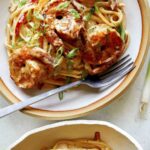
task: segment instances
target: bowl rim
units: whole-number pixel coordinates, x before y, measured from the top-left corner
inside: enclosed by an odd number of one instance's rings
[[[149,28],[149,22],[147,18],[150,18],[149,8],[148,1],[146,0],[138,0],[139,5],[140,7],[142,19],[142,36],[141,40],[140,49],[137,58],[135,62],[136,68],[124,79],[122,83],[117,86],[113,91],[103,98],[100,99],[95,102],[90,104],[90,105],[77,109],[62,111],[56,111],[44,110],[30,107],[27,107],[20,112],[22,112],[26,114],[48,120],[59,120],[70,119],[80,117],[86,115],[91,112],[95,111],[104,107],[119,97],[124,93],[134,80],[140,71],[144,63],[144,61],[148,52],[149,42],[150,44]],[[16,103],[20,101],[8,88],[2,80],[1,78],[0,80],[0,90],[1,92],[8,101],[12,103]]]
[[[101,125],[105,126],[114,130],[120,134],[125,137],[139,150],[143,150],[143,149],[137,141],[130,135],[125,131],[117,126],[109,122],[105,121],[89,120],[72,120],[70,121],[64,121],[51,124],[37,128],[34,129],[29,131],[24,134],[17,140],[12,144],[9,146],[7,150],[10,150],[16,146],[24,140],[29,136],[37,133],[40,132],[50,129],[58,127],[74,125],[98,125],[103,126]]]

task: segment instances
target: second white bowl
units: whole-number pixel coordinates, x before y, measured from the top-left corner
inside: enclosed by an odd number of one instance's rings
[[[111,146],[112,150],[143,150],[140,145],[136,142],[134,138],[133,138],[128,134],[124,131],[116,126],[110,123],[102,121],[94,121],[88,120],[90,121],[84,120],[77,120],[75,121],[66,121],[49,125],[37,129],[31,130],[33,131],[28,132],[20,138],[13,144],[9,147],[9,150],[40,150],[44,147],[48,147],[51,148],[58,140],[67,139],[88,138],[92,139],[94,135],[95,132],[100,131],[102,140],[106,142],[107,144]]]

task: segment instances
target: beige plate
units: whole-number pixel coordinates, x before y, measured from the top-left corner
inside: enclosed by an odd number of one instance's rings
[[[138,0],[138,2],[134,0],[123,0],[127,7],[127,30],[129,31],[131,38],[131,42],[127,51],[135,61],[136,68],[125,79],[118,83],[114,86],[103,92],[96,92],[91,89],[87,88],[87,91],[82,89],[78,90],[70,91],[66,93],[66,99],[60,102],[54,97],[49,98],[49,100],[43,101],[40,103],[36,104],[31,107],[25,108],[22,112],[26,113],[33,116],[37,116],[46,119],[54,120],[58,120],[74,118],[82,116],[88,113],[101,108],[105,106],[121,95],[127,89],[138,73],[144,62],[145,57],[147,53],[149,44],[149,21],[150,19],[148,15],[150,14],[148,6],[148,2],[145,0]],[[3,72],[0,72],[1,79],[0,82],[0,89],[3,94],[11,103],[15,103],[21,100],[25,100],[28,96],[24,97],[22,96],[24,93],[18,88],[14,84],[10,79],[8,70],[6,71],[8,68],[7,59],[5,60],[4,58],[6,54],[6,50],[1,42],[0,47],[3,50],[0,56],[0,70],[3,70]],[[1,29],[3,31],[0,35],[0,40],[1,38],[3,43],[5,32],[4,31],[6,23],[6,18],[9,16],[2,17],[9,13],[7,12],[8,5],[8,1],[2,0],[0,2],[0,11],[3,13],[0,13],[0,18],[2,18]],[[16,94],[20,93],[22,94],[21,96]],[[141,15],[139,14],[141,9]],[[7,69],[4,69],[5,65]],[[133,6],[136,4],[138,6]],[[55,99],[56,101],[52,101]]]

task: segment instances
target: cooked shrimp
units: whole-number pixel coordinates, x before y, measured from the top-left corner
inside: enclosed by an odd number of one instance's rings
[[[73,0],[71,1],[73,5],[81,14],[85,12],[88,8],[84,5],[83,4],[78,2],[79,1]]]
[[[106,44],[106,40],[108,33],[110,29],[111,28],[104,24],[101,25],[94,25],[87,30],[87,39],[89,43],[90,43],[92,47],[99,45],[104,45]]]
[[[9,61],[10,67],[10,71],[11,77],[19,87],[24,88],[31,88],[35,86],[37,86],[43,83],[44,79],[46,79],[53,69],[53,61],[51,57],[45,52],[42,49],[38,48],[34,48],[32,49],[24,47],[25,48],[20,49],[11,55]]]
[[[62,39],[72,40],[78,38],[79,35],[82,28],[83,30],[84,26],[84,21],[83,21],[81,16],[78,12],[69,1],[59,0],[55,0],[51,2],[50,2],[48,7],[46,13],[48,20],[48,22],[56,32]]]
[[[47,27],[46,38],[50,44],[51,44],[55,47],[59,47],[63,46],[63,42],[61,38],[59,38],[59,37],[55,32],[54,30],[49,27]]]
[[[87,2],[87,0],[76,0],[79,2],[85,5],[86,6],[90,7],[94,6],[95,2],[95,0],[91,0]]]
[[[82,21],[80,20],[75,20],[73,16],[71,15],[65,15],[67,16],[63,16],[62,19],[56,19],[54,25],[55,23],[55,28],[57,32],[62,38],[66,39],[70,39],[70,40],[78,38],[80,32],[84,25]]]
[[[108,25],[95,25],[88,29],[86,36],[87,39],[86,50],[83,55],[84,59],[85,62],[92,66],[92,71],[90,71],[91,74],[95,74],[100,73],[106,70],[111,65],[118,60],[118,57],[120,57],[124,51],[123,44],[123,42],[119,34],[117,31],[107,26]]]

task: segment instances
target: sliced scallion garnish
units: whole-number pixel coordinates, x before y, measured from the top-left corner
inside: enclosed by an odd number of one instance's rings
[[[64,9],[68,7],[70,3],[71,2],[67,1],[63,3],[62,3],[57,6],[56,10],[60,10]]]
[[[65,93],[62,92],[58,93],[59,99],[60,100],[62,100],[64,98],[64,94]]]
[[[70,12],[76,19],[79,19],[80,18],[80,14],[74,9],[71,9]]]
[[[71,59],[75,57],[77,53],[77,52],[79,49],[80,48],[75,48],[73,49],[67,54],[67,58]]]
[[[94,5],[90,10],[84,17],[83,19],[86,21],[89,21],[94,13],[95,13],[96,9],[96,7]]]
[[[64,50],[63,46],[62,48],[61,46],[57,51],[55,60],[54,61],[54,67],[56,67],[61,64],[63,60],[63,55],[62,57]]]
[[[123,40],[124,43],[126,38],[125,28],[124,30],[123,25],[121,25],[118,27],[118,31],[120,35],[122,40]]]
[[[143,91],[141,102],[141,105],[140,110],[141,114],[144,114],[144,117],[148,108],[148,105],[150,101],[150,91],[149,93],[150,87],[150,59],[149,61],[148,68],[146,77],[144,86]]]
[[[41,12],[35,11],[34,12],[34,17],[39,20],[44,20],[44,18],[42,14],[39,13]]]
[[[27,2],[27,0],[21,0],[18,5],[20,7],[24,6]]]

